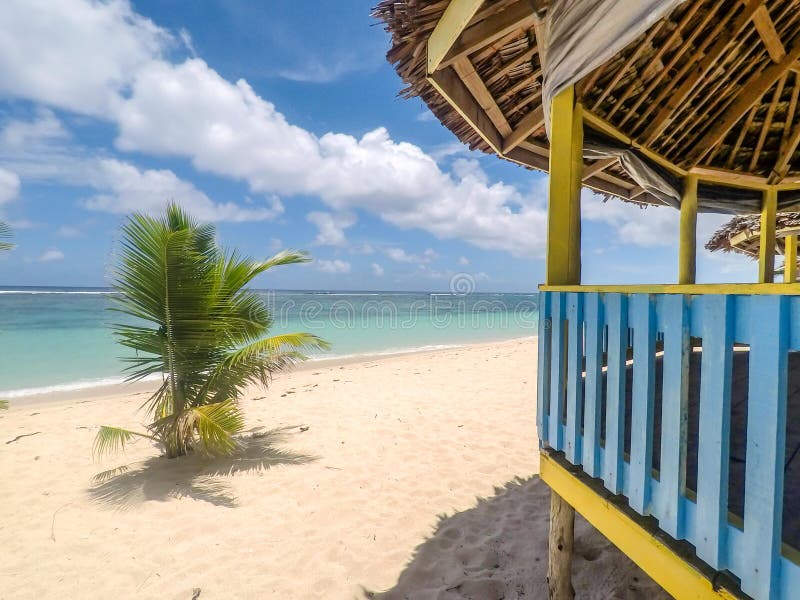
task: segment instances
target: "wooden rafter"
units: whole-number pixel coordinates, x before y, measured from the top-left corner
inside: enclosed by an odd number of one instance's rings
[[[484,140],[497,154],[501,154],[502,142],[502,136],[485,112],[475,99],[471,92],[457,74],[453,68],[446,68],[429,75],[429,81],[459,114]]]
[[[786,144],[781,147],[778,160],[774,168],[774,170],[778,175],[781,180],[786,177],[789,169],[791,159],[800,144],[800,126],[796,126],[794,130],[788,138]]]
[[[735,143],[731,150],[726,166],[727,169],[731,169],[737,156],[745,137],[746,136],[758,110],[760,104],[756,103],[751,109],[743,127],[742,127]]]
[[[451,0],[435,27],[427,42],[427,73],[432,73],[439,69],[442,60],[483,3],[484,0]]]
[[[710,49],[700,61],[694,71],[686,79],[675,92],[668,95],[663,94],[665,102],[663,107],[653,119],[641,137],[645,144],[651,144],[670,123],[670,118],[677,108],[682,106],[687,97],[706,76],[721,56],[746,27],[753,15],[761,4],[761,0],[750,0],[729,31],[722,33]]]
[[[581,179],[586,180],[598,174],[618,162],[618,158],[614,157],[610,157],[608,158],[600,159],[589,165],[584,166]]]
[[[487,87],[491,86],[513,70],[521,65],[526,61],[530,61],[539,49],[535,46],[533,46],[510,61],[506,64],[494,74],[486,80]]]
[[[684,108],[679,110],[677,114],[685,114],[688,110],[695,125],[690,127],[674,127],[668,136],[659,140],[660,149],[668,156],[671,152],[686,152],[682,148],[693,147],[699,137],[707,128],[709,123],[715,123],[735,99],[738,89],[753,72],[753,63],[749,63],[750,55],[755,52],[756,45],[752,45],[741,53],[741,41],[737,48],[738,54],[733,62],[725,65],[726,71],[737,74],[731,79],[717,78],[710,86],[698,87],[688,99]],[[691,101],[702,94],[697,103]]]
[[[508,136],[512,131],[511,127],[486,86],[475,69],[470,59],[465,56],[455,61],[452,66],[459,77],[491,121],[502,136]]]
[[[503,152],[505,153],[516,147],[534,132],[539,129],[544,125],[544,116],[543,107],[540,106],[535,109],[524,116],[517,126],[505,138],[503,142]]]
[[[783,132],[782,133],[780,147],[783,148],[788,139],[793,127],[799,98],[800,98],[800,77],[795,73],[793,77],[794,81],[791,92],[790,99],[785,119]]]
[[[639,57],[644,50],[651,43],[653,39],[659,32],[663,24],[663,22],[651,27],[643,43],[639,44],[635,51],[631,53],[623,65],[617,71],[610,81],[605,87],[602,92],[595,101],[592,108],[594,110],[601,106],[603,102],[614,89],[625,74]]]
[[[441,62],[441,66],[449,66],[461,58],[466,57],[479,50],[486,47],[519,30],[524,30],[533,26],[534,14],[529,0],[519,0],[507,8],[464,30]]]
[[[667,50],[673,47],[686,26],[696,13],[699,8],[703,4],[704,0],[696,0],[696,2],[688,8],[678,24],[667,39],[649,59],[647,63],[640,71],[641,74],[647,73],[657,64],[660,62]],[[644,85],[638,78],[634,78],[623,93],[610,109],[606,117],[608,119],[612,119],[614,115],[625,103],[639,84]]]
[[[743,86],[733,102],[724,113],[721,118],[695,145],[695,149],[690,155],[687,161],[690,165],[695,165],[706,156],[713,146],[720,142],[730,130],[762,96],[771,87],[788,71],[790,67],[800,56],[800,34],[792,40],[791,48],[783,60],[751,76]]]
[[[640,128],[643,121],[659,104],[667,92],[660,93],[655,102],[651,100],[651,94],[661,83],[668,74],[672,74],[675,67],[684,54],[689,51],[694,41],[711,21],[723,2],[719,0],[713,9],[709,10],[698,26],[694,27],[688,36],[674,53],[672,57],[657,76],[652,79],[644,91],[618,125],[623,127],[637,112],[639,108],[646,100],[650,100],[651,104],[645,112],[640,117],[632,129],[636,130]],[[673,79],[677,82],[684,74],[693,61],[687,61],[686,65]],[[711,42],[707,39],[706,43]]]
[[[766,6],[762,4],[753,16],[753,23],[760,37],[764,44],[771,59],[776,63],[781,61],[785,57],[786,52],[770,15]]]
[[[758,163],[759,157],[763,148],[764,143],[771,127],[777,105],[781,97],[788,73],[784,73],[776,85],[772,100],[768,108],[758,140],[750,160],[749,170],[753,171]]]

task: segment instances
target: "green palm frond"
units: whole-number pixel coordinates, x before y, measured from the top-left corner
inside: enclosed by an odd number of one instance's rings
[[[239,448],[239,445],[233,436],[241,433],[244,428],[244,419],[242,413],[233,401],[227,401],[193,408],[189,411],[193,415],[199,441],[207,454],[216,455],[229,455]]]
[[[5,251],[10,250],[14,248],[13,244],[7,241],[12,238],[12,233],[10,227],[5,223],[0,221],[0,251]]]
[[[125,445],[139,438],[143,438],[156,440],[150,435],[121,428],[105,426],[101,426],[95,438],[93,449],[94,456],[99,457],[108,454],[118,453],[124,451]]]
[[[248,288],[255,278],[274,267],[310,261],[306,252],[284,250],[263,262],[221,250],[216,243],[216,230],[210,225],[197,223],[177,205],[171,204],[161,218],[140,214],[132,215],[123,227],[118,259],[113,270],[113,287],[118,293],[113,310],[127,317],[126,323],[113,326],[117,342],[135,353],[125,358],[128,380],[139,380],[157,373],[163,375],[163,383],[142,407],[151,418],[150,435],[164,446],[168,456],[179,456],[196,448],[210,454],[228,454],[236,448],[234,437],[244,425],[236,402],[247,385],[255,382],[266,386],[275,372],[305,359],[305,351],[328,348],[328,344],[313,334],[301,333],[267,337],[273,321],[264,299]],[[100,448],[122,448],[130,433],[103,434],[109,438]]]
[[[9,404],[8,401],[4,400],[0,400],[0,409],[4,410],[9,408]]]

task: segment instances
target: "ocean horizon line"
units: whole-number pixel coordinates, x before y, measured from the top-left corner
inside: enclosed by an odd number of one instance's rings
[[[422,294],[439,295],[454,295],[459,296],[464,294],[460,292],[449,290],[419,290],[415,291],[405,290],[365,290],[343,289],[304,289],[282,288],[251,288],[258,293],[322,294],[327,295],[418,295]],[[64,286],[50,285],[46,286],[2,285],[0,289],[0,294],[20,294],[51,293],[56,294],[61,293],[108,294],[117,294],[111,286]],[[470,291],[468,295],[495,295],[538,296],[538,290],[516,291]]]

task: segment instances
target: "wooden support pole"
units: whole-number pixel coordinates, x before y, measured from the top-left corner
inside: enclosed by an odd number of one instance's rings
[[[549,553],[548,575],[547,576],[549,596],[549,600],[572,600],[575,595],[571,580],[571,568],[574,538],[574,509],[562,498],[555,491],[551,491]]]
[[[684,178],[684,186],[680,209],[679,256],[678,283],[687,285],[696,283],[696,233],[698,198],[698,176],[690,174]]]
[[[551,136],[546,273],[546,280],[549,285],[581,284],[581,255],[580,198],[583,169],[583,120],[581,106],[575,102],[574,87],[569,87],[554,98],[551,108]],[[573,600],[574,594],[571,579],[571,569],[574,527],[574,509],[555,492],[551,492],[548,580],[549,596],[551,600]]]
[[[759,269],[759,283],[774,283],[775,236],[777,201],[777,188],[774,186],[770,186],[763,192],[762,208],[760,224]]]
[[[570,86],[554,98],[551,109],[551,135],[546,276],[546,284],[551,285],[579,284],[581,277],[581,242],[580,197],[583,168],[583,126],[581,105],[575,103],[574,87]]]
[[[784,239],[784,283],[795,283],[797,280],[797,273],[798,269],[797,260],[797,237],[796,233],[791,235],[787,235]]]

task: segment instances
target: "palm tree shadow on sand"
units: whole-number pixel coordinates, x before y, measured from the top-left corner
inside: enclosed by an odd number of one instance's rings
[[[294,433],[298,432],[298,426],[288,426],[266,431],[257,428],[241,438],[242,446],[240,451],[229,457],[209,458],[198,453],[170,460],[162,456],[155,456],[136,463],[115,468],[98,474],[88,492],[94,501],[121,509],[126,509],[148,501],[165,501],[171,498],[187,497],[217,505],[234,508],[237,503],[230,486],[223,478],[241,472],[262,472],[278,465],[302,465],[316,460],[320,457],[293,452],[279,447]]]
[[[383,592],[363,590],[366,598],[385,600],[457,600],[466,599],[499,600],[547,598],[547,576],[550,489],[536,476],[525,480],[518,478],[495,490],[495,496],[479,499],[476,507],[449,516],[441,515],[434,533],[418,547],[393,588]],[[577,598],[666,600],[670,597],[629,559],[583,519],[576,515],[573,566],[573,582]]]

